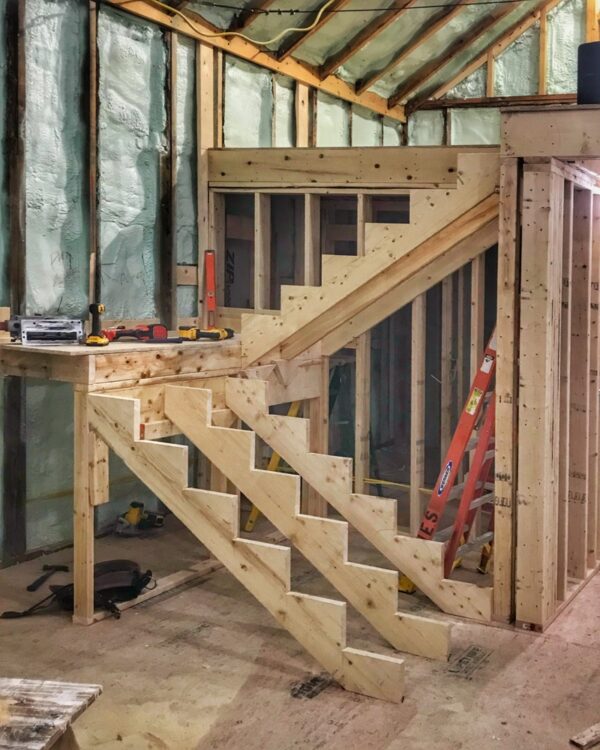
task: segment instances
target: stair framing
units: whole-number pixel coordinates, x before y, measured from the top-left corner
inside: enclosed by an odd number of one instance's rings
[[[323,286],[283,286],[281,290],[282,309],[280,314],[272,316],[250,314],[242,316],[242,354],[245,368],[258,361],[293,358],[320,341],[327,335],[367,309],[395,288],[438,260],[452,248],[497,218],[499,207],[497,188],[499,169],[499,158],[496,154],[476,153],[460,154],[456,189],[422,189],[410,191],[410,224],[382,225],[368,224],[366,232],[366,253],[362,256],[345,258],[344,262],[333,261],[327,256],[323,262]]]
[[[105,395],[89,395],[88,400],[91,427],[127,465],[228,569],[345,689],[373,697],[399,703],[403,697],[404,665],[401,659],[346,647],[346,603],[290,591],[290,548],[239,538],[239,501],[238,496],[188,488],[188,447],[139,439],[140,431],[140,405],[139,400]]]
[[[397,535],[397,501],[352,493],[352,460],[310,452],[307,438],[308,420],[273,415],[269,414],[266,396],[267,383],[263,381],[238,378],[227,378],[225,393],[227,406],[289,464],[297,473],[385,556],[396,568],[404,573],[436,604],[446,613],[490,622],[492,614],[492,588],[444,578],[443,556],[444,544]]]
[[[231,482],[246,495],[347,600],[358,611],[397,649],[432,658],[447,659],[449,651],[450,624],[398,611],[398,572],[348,561],[348,526],[346,522],[307,515],[300,513],[300,480],[298,476],[256,469],[255,460],[255,434],[249,431],[213,425],[212,391],[182,386],[165,386],[165,414]],[[289,417],[293,440],[303,446],[308,444],[308,421]],[[338,460],[330,457],[320,457],[335,465]]]

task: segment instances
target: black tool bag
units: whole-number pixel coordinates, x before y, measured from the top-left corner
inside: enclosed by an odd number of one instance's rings
[[[128,601],[136,598],[152,582],[152,571],[142,572],[139,566],[136,562],[128,560],[112,560],[94,564],[94,608],[108,610],[118,619],[121,613],[116,605],[120,602]],[[56,601],[62,609],[71,612],[74,608],[74,584],[70,583],[62,586],[55,585],[50,586],[51,594],[25,611],[19,612],[3,612],[0,618],[10,619],[28,616],[48,607]]]

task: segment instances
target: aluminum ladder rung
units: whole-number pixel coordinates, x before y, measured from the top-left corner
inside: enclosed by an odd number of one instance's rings
[[[495,496],[495,492],[489,492],[473,500],[470,506],[470,510],[472,510],[488,503],[492,502]]]

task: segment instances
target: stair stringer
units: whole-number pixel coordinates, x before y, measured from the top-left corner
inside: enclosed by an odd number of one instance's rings
[[[404,683],[404,665],[402,659],[346,647],[346,603],[291,591],[290,572],[291,550],[283,546],[239,538],[239,500],[237,496],[188,488],[188,448],[184,446],[140,440],[140,405],[136,399],[93,394],[88,397],[90,426],[143,482],[149,487],[210,551],[345,689],[392,702],[402,702]]]
[[[398,535],[396,501],[352,493],[352,461],[310,452],[308,440],[302,441],[298,436],[309,431],[299,429],[298,422],[308,421],[269,414],[266,398],[266,385],[264,381],[235,378],[227,378],[225,396],[228,407],[275,451],[354,527],[366,538],[398,569],[404,573],[436,604],[447,613],[484,621],[492,620],[492,588],[444,578],[443,557],[443,544]]]
[[[398,571],[353,563],[348,560],[348,526],[346,522],[307,515],[300,512],[300,477],[255,468],[255,435],[252,431],[218,427],[212,424],[212,393],[208,390],[178,386],[165,386],[165,409],[168,417],[229,480],[255,504],[258,508],[322,574],[395,648],[431,658],[447,659],[449,651],[450,627],[447,623],[398,612]],[[288,425],[292,441],[305,445],[308,439],[305,420],[290,417]]]
[[[425,253],[418,250],[429,241],[452,226],[452,231],[444,232],[447,243],[455,233],[457,243],[473,231],[471,213],[489,221],[491,217],[486,210],[488,203],[498,205],[499,158],[497,154],[483,153],[460,154],[457,188],[410,190],[411,207],[409,224],[381,225],[367,224],[365,255],[333,261],[329,255],[325,260],[322,271],[324,282],[322,286],[281,286],[281,314],[272,316],[249,314],[242,316],[242,350],[244,366],[248,367],[267,355],[289,359],[316,343],[323,337],[314,325],[317,320],[324,331],[340,326],[359,312],[363,301],[357,299],[357,290],[377,281],[377,287],[364,302],[365,307],[407,277],[414,265],[426,265]],[[429,262],[448,249],[440,240],[438,250],[426,247]],[[411,252],[414,256],[414,263],[402,262]],[[398,269],[393,278],[389,273],[392,267]]]

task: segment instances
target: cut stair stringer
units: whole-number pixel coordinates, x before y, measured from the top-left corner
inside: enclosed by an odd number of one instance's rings
[[[310,452],[308,439],[302,437],[308,434],[308,420],[269,414],[266,398],[266,381],[239,378],[227,378],[225,393],[227,406],[265,442],[276,452],[317,492],[330,504],[398,569],[408,576],[422,592],[447,613],[484,621],[492,620],[492,588],[444,578],[443,556],[444,546],[440,543],[397,535],[397,501],[352,493],[352,459],[340,458]]]
[[[208,390],[173,385],[165,387],[165,411],[167,416],[198,449],[279,529],[304,556],[379,633],[397,649],[433,658],[448,659],[450,628],[448,623],[398,612],[398,571],[355,563],[348,560],[348,526],[347,522],[307,515],[300,512],[300,477],[293,475],[257,469],[255,465],[255,434],[250,431],[215,426],[212,422],[212,393]],[[291,439],[301,444],[307,444],[306,420],[290,418]]]
[[[322,271],[324,282],[322,286],[282,286],[281,291],[281,314],[272,316],[249,314],[242,316],[242,357],[245,368],[260,360],[287,359],[295,357],[321,340],[325,335],[360,313],[425,266],[434,262],[452,247],[492,220],[498,211],[499,155],[481,152],[460,154],[456,188],[410,190],[410,224],[368,224],[365,239],[366,254],[358,257],[343,257],[341,261],[326,256]]]
[[[140,440],[140,407],[139,400],[105,395],[89,395],[90,426],[149,488],[207,548],[346,690],[393,702],[402,702],[404,683],[404,665],[401,659],[346,647],[346,603],[291,591],[290,578],[291,551],[287,547],[239,538],[239,501],[238,496],[188,488],[188,448],[184,446]]]

